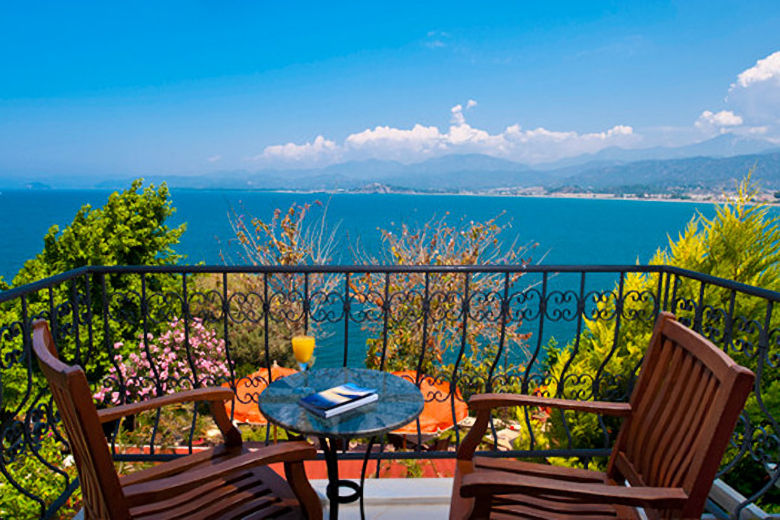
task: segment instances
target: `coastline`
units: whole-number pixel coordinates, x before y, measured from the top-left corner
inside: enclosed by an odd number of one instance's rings
[[[619,195],[607,193],[552,193],[542,194],[504,193],[469,191],[465,192],[453,192],[405,191],[324,190],[284,190],[232,189],[227,191],[269,193],[298,194],[305,195],[309,194],[342,195],[398,195],[421,196],[472,197],[547,199],[624,201],[641,202],[667,202],[697,204],[714,204],[726,202],[732,193],[685,198],[666,196],[655,194],[643,197]],[[755,202],[763,202],[773,205],[780,204],[780,200],[776,199],[769,194],[762,194],[761,198]],[[207,189],[201,191],[211,191]],[[192,190],[198,189],[186,188]]]
[[[678,197],[661,193],[652,193],[640,195],[632,195],[597,192],[545,192],[540,188],[521,189],[504,189],[480,191],[476,190],[460,191],[429,191],[398,189],[383,186],[379,189],[364,188],[360,189],[313,189],[309,190],[293,189],[270,189],[237,187],[233,188],[178,186],[168,184],[169,189],[177,191],[198,192],[266,193],[271,194],[304,195],[393,195],[426,196],[505,198],[518,199],[523,198],[536,199],[591,200],[605,200],[643,202],[666,202],[700,204],[714,204],[723,203],[736,194],[732,192],[690,192],[683,197]],[[41,192],[114,192],[122,188],[86,187],[84,188],[62,188],[30,189],[18,188],[4,189],[5,194],[24,192],[28,193]],[[774,196],[774,192],[763,191],[754,202],[780,206],[780,200]],[[1,197],[4,191],[0,191]]]

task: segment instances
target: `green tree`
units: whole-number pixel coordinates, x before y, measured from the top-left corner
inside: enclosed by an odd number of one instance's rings
[[[54,224],[44,237],[44,248],[36,257],[27,261],[13,280],[13,286],[18,286],[83,266],[94,265],[159,265],[174,264],[183,257],[175,253],[171,247],[178,243],[186,225],[171,229],[164,223],[175,211],[170,200],[168,187],[164,184],[156,188],[154,184],[142,189],[143,179],[136,179],[126,191],[112,193],[103,208],[94,208],[85,204],[77,213],[70,225],[61,230]]]
[[[16,287],[75,268],[90,265],[158,265],[175,264],[181,257],[172,250],[186,228],[182,226],[171,229],[165,222],[174,213],[167,186],[144,188],[140,179],[133,182],[128,190],[112,193],[103,208],[82,207],[68,226],[61,230],[55,225],[45,234],[43,251],[25,263],[13,280]],[[51,320],[50,297],[55,307],[55,319],[60,322],[61,333],[57,339],[60,350],[68,357],[73,355],[77,333],[82,341],[82,362],[92,381],[97,382],[110,365],[108,356],[127,353],[101,347],[106,338],[111,342],[132,340],[137,334],[141,287],[140,276],[118,274],[105,277],[107,294],[124,296],[110,299],[112,338],[103,337],[102,280],[98,277],[83,277],[53,287],[51,291],[43,290],[27,296],[27,320],[40,315]],[[23,350],[21,302],[16,299],[0,305],[0,329],[2,400],[1,422],[8,427],[2,440],[5,457],[17,448],[15,435],[25,430],[25,415],[38,413],[29,409],[35,403],[47,402],[50,398],[43,378],[35,369],[29,382]],[[65,465],[62,446],[49,429],[50,417],[43,417],[25,437],[30,443],[5,467],[13,478],[50,503],[63,489],[62,478],[52,472],[28,450],[36,448],[41,458],[60,468]],[[16,492],[4,476],[0,478],[0,517],[31,517],[40,514],[39,505]],[[150,276],[146,284],[147,296],[178,291],[182,284],[174,276]],[[92,327],[82,322],[78,327],[73,325],[73,309],[66,306],[76,293],[79,315],[84,316],[91,300]],[[72,498],[63,513],[75,507],[76,498]],[[94,346],[90,357],[86,343],[89,338]],[[9,289],[7,285],[0,281],[0,290]],[[155,303],[156,310],[167,305]],[[75,474],[71,465],[66,471]]]
[[[767,204],[754,202],[759,191],[748,175],[737,187],[736,195],[717,207],[715,216],[710,219],[698,212],[676,239],[669,238],[668,248],[657,251],[650,264],[674,266],[775,291],[780,290],[780,218],[772,214]],[[561,351],[551,352],[548,358],[550,380],[548,395],[609,400],[623,398],[627,393],[631,375],[637,368],[648,344],[652,330],[653,298],[658,286],[658,275],[627,274],[623,288],[623,316],[633,316],[637,319],[622,319],[616,340],[614,319],[605,320],[602,316],[614,316],[616,298],[607,298],[597,303],[600,319],[585,320],[585,329],[578,339]],[[738,362],[754,370],[758,364],[757,348],[767,309],[765,299],[734,293],[733,325],[731,338],[724,336],[732,295],[731,290],[710,285],[706,289],[698,314],[703,332],[727,350],[728,354]],[[600,446],[604,441],[597,419],[591,415],[566,413],[566,421],[576,448]],[[693,322],[696,317],[701,285],[695,280],[679,279],[675,290],[677,305],[672,311],[680,318]],[[730,474],[735,486],[749,495],[761,487],[763,471],[756,467],[750,456],[746,456]],[[765,408],[775,419],[780,417],[780,379],[776,370],[768,370],[763,373],[760,390]],[[773,429],[754,393],[749,397],[746,408],[753,426]],[[551,418],[552,444],[566,447],[568,440],[562,418],[556,411]],[[774,312],[769,323],[770,331],[780,327],[780,313]],[[777,359],[780,353],[777,345],[772,340],[768,360]],[[771,491],[763,499],[769,503],[777,499],[776,491]],[[605,419],[608,430],[616,431],[618,423]],[[737,453],[733,451],[726,455],[727,460]],[[599,381],[594,384],[594,377],[600,373]],[[765,445],[763,449],[777,449]]]
[[[174,264],[182,257],[173,251],[185,229],[184,225],[171,229],[164,222],[174,213],[167,185],[143,187],[143,179],[137,179],[126,191],[112,193],[102,209],[85,205],[76,214],[71,224],[61,230],[53,225],[45,235],[43,251],[25,263],[13,280],[13,286],[17,287],[79,267],[91,265],[161,265]],[[112,325],[112,342],[133,339],[139,322],[141,284],[139,276],[117,274],[106,277],[106,293],[125,295],[110,302],[113,315],[119,317]],[[100,320],[103,293],[100,279],[96,276],[89,279],[83,278],[55,286],[51,296],[56,306],[71,300],[73,292],[83,296],[90,292],[93,320]],[[22,363],[16,363],[3,372],[3,390],[4,413],[15,408],[26,391],[26,370]],[[48,291],[40,291],[27,297],[27,317],[39,315],[51,318]],[[177,292],[180,285],[173,276],[150,276],[147,285],[147,295]],[[92,357],[84,364],[91,377],[101,377],[107,365],[109,353],[97,347]],[[73,353],[76,332],[87,338],[87,325],[83,324],[58,338],[58,346],[67,356]],[[3,324],[21,322],[20,301],[16,300],[0,306]],[[21,346],[20,327],[16,327],[8,333],[12,340],[3,343],[3,355]],[[104,340],[102,327],[95,325],[91,331],[93,345],[100,346]],[[72,311],[54,317],[63,321],[72,320]],[[86,297],[78,301],[81,311],[85,311]]]

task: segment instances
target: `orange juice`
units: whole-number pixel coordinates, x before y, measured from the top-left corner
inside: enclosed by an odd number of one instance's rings
[[[301,364],[308,363],[312,356],[315,345],[315,338],[311,336],[294,336],[292,339],[292,343],[293,351],[296,361]]]

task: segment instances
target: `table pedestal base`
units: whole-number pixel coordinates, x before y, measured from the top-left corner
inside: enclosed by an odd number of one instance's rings
[[[329,516],[330,520],[337,520],[338,516],[338,508],[340,503],[349,503],[360,500],[360,509],[361,519],[365,520],[364,507],[364,497],[363,493],[366,469],[373,445],[376,439],[375,437],[371,437],[363,459],[360,482],[358,483],[351,480],[339,479],[338,470],[338,459],[337,450],[334,446],[336,438],[321,437],[319,439],[320,445],[324,453],[327,467],[328,483],[326,490],[326,494],[329,500]],[[340,494],[340,488],[348,488],[353,492],[345,495]]]

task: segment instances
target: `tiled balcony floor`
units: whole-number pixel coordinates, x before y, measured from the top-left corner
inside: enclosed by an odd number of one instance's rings
[[[375,520],[447,520],[449,513],[449,507],[452,482],[452,478],[385,478],[366,480],[365,503],[365,511],[366,519]],[[339,520],[360,520],[359,502],[348,504],[341,504],[339,508]],[[320,496],[323,504],[324,519],[329,516],[328,501],[325,497],[326,479],[312,479],[311,484]],[[752,506],[743,512],[742,519],[765,519],[774,518]],[[715,520],[714,515],[704,514],[702,520]],[[74,519],[84,520],[83,510]]]
[[[444,520],[448,519],[452,478],[387,478],[383,479],[366,479],[365,502],[366,519],[389,520]],[[339,509],[339,519],[350,520],[360,520],[359,502],[348,504],[340,504]],[[311,480],[313,486],[323,499],[325,518],[328,518],[327,500],[324,499],[327,480]]]

